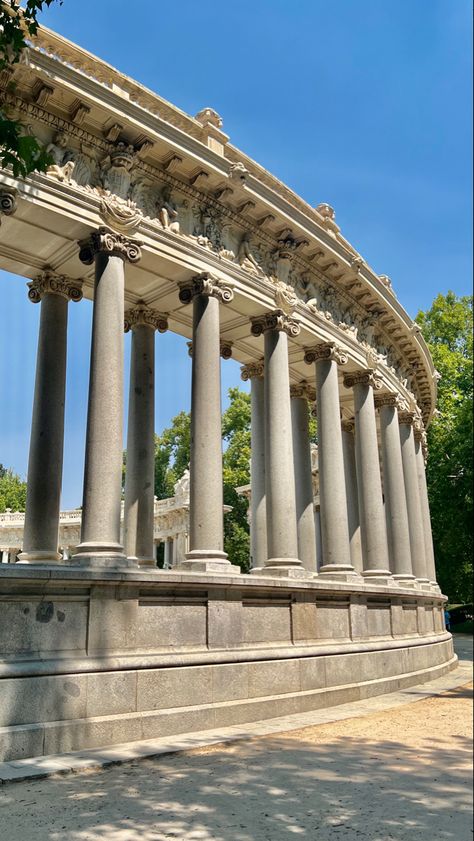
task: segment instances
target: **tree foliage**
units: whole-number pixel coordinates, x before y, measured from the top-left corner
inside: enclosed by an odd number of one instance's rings
[[[26,499],[26,482],[22,481],[19,476],[13,473],[13,471],[0,464],[0,513],[6,512],[7,507],[14,512],[21,511],[25,511]]]
[[[435,366],[441,376],[438,388],[438,414],[430,425],[428,432],[429,457],[427,467],[427,474],[438,581],[451,602],[472,602],[472,549],[473,489],[472,454],[473,434],[472,400],[473,396],[472,366],[473,362],[473,333],[472,296],[458,297],[450,290],[446,296],[439,294],[428,311],[419,313],[416,319],[429,346]]]
[[[23,8],[19,6],[18,0],[0,0],[0,71],[6,70],[19,61],[23,52],[27,46],[27,40],[36,34],[39,26],[37,16],[43,9],[57,2],[62,6],[62,0],[27,0]],[[6,104],[2,103],[0,109],[0,166],[11,168],[15,177],[25,177],[33,171],[44,171],[52,161],[45,148],[35,137],[27,133],[24,126],[10,112]],[[10,88],[14,87],[14,83],[10,81]]]

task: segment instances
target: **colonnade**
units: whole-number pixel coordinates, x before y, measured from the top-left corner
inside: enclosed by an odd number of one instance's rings
[[[397,583],[427,588],[436,586],[424,461],[422,428],[397,395],[381,392],[381,381],[372,369],[345,373],[344,386],[353,392],[354,418],[341,420],[338,368],[348,362],[345,352],[330,341],[305,349],[305,362],[314,366],[315,388],[306,381],[289,385],[288,339],[298,336],[301,326],[291,314],[277,309],[249,319],[252,336],[264,336],[264,358],[242,367],[242,378],[251,381],[252,429],[251,484],[251,554],[254,574],[303,578],[317,574],[323,578],[353,582]],[[153,531],[154,443],[154,332],[167,330],[167,318],[142,304],[124,312],[125,266],[140,259],[139,243],[101,227],[80,244],[80,260],[95,267],[95,278],[81,540],[69,564],[115,568],[154,566]],[[180,302],[193,306],[189,550],[180,567],[188,571],[238,573],[224,551],[220,371],[220,307],[234,298],[230,286],[206,272],[178,285]],[[22,563],[58,563],[58,534],[63,445],[68,301],[82,298],[81,284],[47,271],[30,285],[29,298],[41,302],[41,311],[23,550],[17,558]],[[123,339],[124,323],[132,338],[125,500],[124,546],[119,538],[122,483]],[[313,506],[308,406],[316,400],[320,493],[320,533]],[[381,461],[380,465],[376,412],[380,412]]]

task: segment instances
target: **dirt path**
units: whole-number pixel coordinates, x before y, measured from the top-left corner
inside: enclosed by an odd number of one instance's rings
[[[430,698],[392,710],[245,742],[199,749],[193,752],[79,775],[6,786],[0,794],[0,835],[9,841],[164,841],[169,838],[190,841],[280,841],[299,837],[309,841],[392,841],[468,841],[471,837],[471,788],[472,688],[463,686],[438,697]]]

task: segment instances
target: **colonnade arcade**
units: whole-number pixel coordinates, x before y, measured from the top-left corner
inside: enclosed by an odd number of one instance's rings
[[[425,589],[436,588],[434,561],[425,473],[426,438],[421,418],[400,394],[386,390],[375,368],[348,370],[348,354],[334,341],[317,341],[303,348],[307,376],[290,384],[289,354],[300,335],[300,323],[290,303],[279,297],[282,306],[248,317],[248,335],[263,340],[263,356],[242,366],[242,379],[251,382],[252,431],[251,468],[251,572],[258,575],[303,578],[315,576],[342,581],[394,584]],[[28,284],[28,298],[41,306],[23,547],[17,562],[32,564],[67,563],[89,567],[131,568],[156,566],[153,536],[154,512],[154,476],[155,334],[168,330],[168,317],[143,303],[124,310],[125,277],[129,265],[141,260],[139,242],[101,226],[78,244],[82,264],[94,266],[95,277],[81,538],[73,557],[65,562],[57,551],[63,450],[68,305],[82,299],[81,283],[46,270]],[[241,572],[224,553],[220,359],[224,349],[220,328],[220,310],[233,300],[232,285],[212,273],[199,273],[176,285],[180,303],[192,307],[191,449],[189,550],[180,570],[228,574]],[[120,535],[122,480],[123,329],[132,333],[123,546]],[[317,551],[310,449],[309,408],[317,415],[319,466],[321,540]],[[341,389],[346,397],[341,410]]]

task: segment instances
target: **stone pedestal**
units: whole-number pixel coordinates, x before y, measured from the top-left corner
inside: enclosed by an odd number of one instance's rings
[[[382,493],[373,389],[381,388],[381,382],[371,370],[363,370],[349,374],[344,377],[344,385],[348,388],[353,388],[355,420],[355,447],[359,512],[364,570],[362,574],[366,580],[378,583],[389,583],[391,578],[389,563],[385,516]]]
[[[380,421],[386,521],[390,564],[393,577],[403,586],[413,586],[415,582],[412,567],[408,518],[400,440],[398,417],[398,409],[402,407],[398,396],[394,394],[380,394],[375,397],[375,405],[380,411]]]
[[[412,412],[399,412],[400,436],[405,489],[407,506],[412,564],[412,570],[420,587],[424,589],[430,589],[430,580],[427,574],[427,570],[425,550],[425,540],[416,457],[413,425],[416,415]]]
[[[252,319],[252,334],[258,336],[264,334],[264,354],[265,382],[264,399],[265,423],[265,467],[268,559],[263,569],[258,569],[258,574],[289,577],[307,577],[307,573],[298,557],[298,544],[295,512],[296,506],[288,364],[288,335],[299,335],[299,324],[281,309]]]
[[[126,556],[140,566],[156,567],[154,552],[154,467],[155,445],[154,414],[155,392],[155,329],[165,333],[168,325],[166,318],[155,311],[139,305],[125,313],[125,331],[132,330],[127,447],[125,489],[124,544]]]
[[[340,408],[338,378],[338,364],[344,364],[348,361],[344,353],[332,343],[325,343],[305,351],[305,361],[309,364],[315,362],[316,374],[316,398],[318,429],[318,451],[320,494],[320,510],[323,562],[318,575],[338,580],[353,580],[357,574],[351,562],[342,441],[340,421]]]
[[[107,567],[137,567],[136,561],[126,559],[120,537],[122,477],[123,351],[124,297],[124,261],[137,262],[140,257],[140,249],[137,244],[123,236],[101,228],[80,244],[80,260],[88,265],[95,263],[95,282],[85,463],[81,541],[71,562],[76,565]]]
[[[180,284],[180,300],[184,303],[193,303],[191,426],[190,493],[190,516],[189,551],[178,569],[190,571],[207,571],[227,574],[240,572],[240,568],[230,563],[224,550],[221,409],[219,303],[232,301],[233,295],[232,290],[210,275],[199,275],[189,282]]]
[[[250,525],[251,569],[262,569],[268,557],[267,550],[266,517],[265,472],[264,398],[264,368],[263,359],[259,362],[250,363],[242,367],[242,377],[244,381],[251,380],[251,507]]]
[[[316,541],[310,445],[308,400],[315,400],[314,390],[305,382],[294,384],[290,387],[292,422],[292,433],[295,479],[296,505],[296,514],[298,545],[298,556],[306,570],[311,573],[316,573]]]
[[[22,553],[18,557],[18,563],[52,564],[63,560],[58,548],[58,538],[63,456],[67,339],[68,300],[78,301],[82,299],[81,281],[73,281],[47,270],[29,285],[28,299],[41,303],[36,375],[27,481],[27,494]]]

